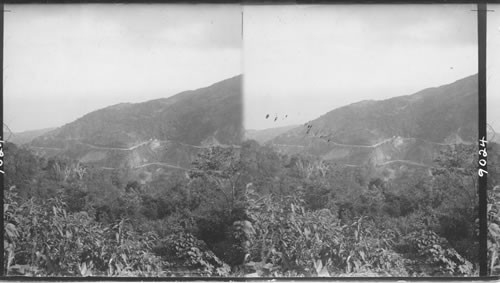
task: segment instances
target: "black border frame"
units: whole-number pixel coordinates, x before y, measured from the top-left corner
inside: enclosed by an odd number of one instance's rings
[[[144,2],[138,1],[125,1],[113,0],[109,1],[89,0],[72,1],[68,0],[0,0],[0,4],[3,11],[0,16],[0,36],[2,40],[0,47],[0,66],[1,64],[0,75],[1,79],[0,84],[0,121],[3,126],[3,54],[4,20],[4,4],[104,4],[145,4],[160,3],[169,4],[173,3],[190,4],[238,4],[242,5],[311,4],[477,4],[478,58],[478,139],[487,138],[487,113],[486,62],[487,48],[486,44],[487,36],[487,3],[500,3],[500,0],[478,0],[474,1],[460,0],[449,1],[445,0],[401,1],[394,1],[359,0],[355,1],[307,0],[284,1],[258,0],[200,0],[172,1],[150,0]],[[487,173],[483,177],[479,177],[478,187],[479,203],[479,276],[471,277],[334,277],[322,278],[312,277],[302,278],[294,277],[284,278],[264,277],[256,278],[226,277],[118,277],[40,277],[4,276],[3,272],[4,260],[3,253],[5,244],[0,240],[0,250],[2,254],[0,261],[0,279],[8,281],[144,281],[148,282],[167,281],[297,281],[389,281],[399,280],[420,281],[460,281],[483,280],[499,280],[500,276],[489,276],[487,252]],[[1,207],[1,212],[3,217],[4,194],[0,195]],[[0,173],[0,183],[4,190],[4,175]],[[0,170],[4,171],[3,153],[0,157],[1,161]],[[3,150],[3,128],[0,139]],[[4,222],[2,216],[0,223],[3,228]],[[483,166],[484,170],[488,170],[486,166]],[[487,158],[480,155],[483,160]]]
[[[0,171],[5,172],[4,168],[3,151],[3,141],[4,137],[3,128],[3,83],[4,79],[3,72],[3,57],[4,59],[3,52],[4,24],[4,14],[5,12],[3,0],[0,0],[0,7],[2,11],[0,15],[0,36],[2,39],[0,46],[0,78],[1,76],[0,85],[0,121],[2,124],[2,131],[0,134],[0,138],[2,154],[0,157],[1,162]],[[2,189],[2,193],[0,197],[1,205],[1,214],[2,216],[0,220],[1,227],[4,227],[3,212],[4,214],[4,174],[0,173],[0,185]],[[0,250],[2,253],[0,260],[1,268],[0,273],[0,277],[4,277],[4,250],[3,231],[2,233],[2,239],[0,242]]]
[[[487,27],[487,4],[485,0],[480,0],[477,5],[478,43],[478,117],[478,140],[480,140],[487,137],[487,125],[486,81]],[[478,186],[479,210],[478,216],[479,220],[479,276],[486,276],[489,274],[488,267],[488,261],[487,236],[488,232],[487,215],[487,175],[479,175]],[[480,154],[479,159],[483,158],[485,161],[487,157],[482,157]],[[485,165],[483,170],[488,170]],[[482,148],[480,144],[478,150]]]

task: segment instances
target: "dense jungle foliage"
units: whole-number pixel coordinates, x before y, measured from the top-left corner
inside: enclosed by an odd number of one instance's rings
[[[478,276],[477,257],[478,250],[477,239],[476,152],[473,146],[459,145],[441,154],[432,170],[406,170],[403,176],[391,179],[368,167],[352,168],[325,162],[313,157],[282,155],[253,141],[247,141],[239,148],[212,147],[201,152],[189,171],[174,171],[157,175],[148,183],[124,170],[104,170],[67,159],[38,157],[27,149],[9,143],[5,144],[4,235],[4,274],[36,276],[395,276]],[[500,222],[500,188],[490,190],[490,269],[499,272]]]

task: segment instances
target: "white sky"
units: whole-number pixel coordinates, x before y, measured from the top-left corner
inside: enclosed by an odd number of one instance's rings
[[[4,50],[4,122],[15,132],[63,125],[97,109],[123,102],[139,102],[172,95],[182,91],[204,87],[221,80],[241,74],[241,7],[237,5],[109,5],[6,5],[5,9],[12,12],[5,13]]]
[[[139,102],[172,95],[185,90],[203,87],[241,73],[245,73],[245,126],[251,130],[304,123],[340,106],[366,99],[381,99],[414,93],[424,88],[446,84],[477,72],[477,42],[475,5],[367,5],[283,6],[195,5],[88,5],[6,5],[4,40],[4,122],[15,132],[63,125],[97,109],[121,102]],[[488,120],[496,129],[500,129],[500,52],[500,5],[488,5],[497,12],[488,12]],[[244,38],[241,38],[241,12],[243,8]],[[274,123],[275,114],[280,118]]]
[[[342,5],[320,6],[244,6],[244,58],[245,124],[248,129],[258,129],[304,123],[338,107],[367,99],[381,99],[410,94],[426,88],[450,83],[467,76],[477,73],[477,16],[472,10],[477,6],[472,5]],[[279,121],[273,122],[276,114]],[[270,118],[264,119],[268,113]]]

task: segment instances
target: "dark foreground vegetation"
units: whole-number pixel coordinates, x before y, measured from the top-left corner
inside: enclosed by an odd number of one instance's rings
[[[328,163],[312,157],[281,155],[252,141],[247,141],[239,148],[212,147],[201,152],[189,171],[154,171],[147,181],[125,170],[104,170],[66,159],[35,156],[29,150],[9,143],[5,145],[6,183],[4,193],[4,272],[8,275],[50,276],[370,276],[478,276],[477,264],[478,252],[475,147],[461,145],[442,153],[431,170],[401,167],[394,171],[363,167],[355,168]],[[490,192],[490,269],[498,271],[500,190]]]

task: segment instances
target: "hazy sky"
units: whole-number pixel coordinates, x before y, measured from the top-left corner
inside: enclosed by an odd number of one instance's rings
[[[425,88],[449,83],[477,72],[477,42],[475,5],[336,5],[312,6],[282,5],[278,6],[202,5],[7,5],[5,16],[4,53],[4,121],[14,131],[60,126],[97,109],[121,102],[139,102],[172,95],[184,90],[200,88],[244,72],[245,126],[252,130],[307,122],[335,108],[366,99],[381,99],[413,93]],[[500,18],[494,13],[488,13],[488,119],[496,129],[500,129],[500,67]],[[243,41],[241,35],[242,10],[244,25]],[[500,10],[500,5],[489,5],[490,9]]]
[[[241,64],[241,7],[237,5],[109,5],[5,5],[9,13],[5,13],[4,54],[4,122],[15,132],[63,125],[97,109],[121,102],[139,102],[172,95],[185,90],[196,89],[242,73]]]
[[[320,6],[244,6],[244,22],[245,124],[249,130],[304,123],[340,106],[366,99],[380,99],[411,94],[425,88],[443,85],[473,74],[477,73],[477,20],[475,12],[476,5],[342,5]],[[270,119],[265,119],[266,114],[270,114]],[[279,121],[273,122],[276,114]]]

